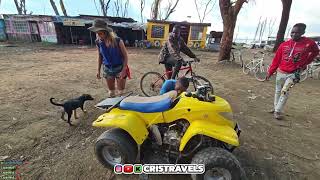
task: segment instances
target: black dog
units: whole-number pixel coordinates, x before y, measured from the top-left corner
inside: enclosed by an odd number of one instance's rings
[[[68,115],[68,122],[70,126],[72,126],[71,121],[72,111],[74,111],[74,117],[75,119],[79,118],[76,116],[76,109],[80,107],[83,112],[86,113],[86,112],[83,107],[85,102],[85,101],[90,100],[94,100],[94,99],[91,95],[87,94],[83,94],[83,95],[77,98],[73,99],[71,99],[67,101],[62,104],[60,104],[53,102],[53,99],[55,98],[50,98],[50,102],[54,105],[58,106],[62,106],[64,109],[63,113],[62,111],[61,119],[65,120],[64,116],[66,112]]]

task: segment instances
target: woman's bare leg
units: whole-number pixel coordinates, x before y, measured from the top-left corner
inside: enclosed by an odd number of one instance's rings
[[[109,95],[110,97],[114,97],[115,95],[115,78],[113,77],[110,77],[106,78],[107,85],[109,90]]]
[[[117,81],[117,85],[118,93],[121,94],[122,94],[125,88],[126,80],[127,79],[122,79],[118,78]]]

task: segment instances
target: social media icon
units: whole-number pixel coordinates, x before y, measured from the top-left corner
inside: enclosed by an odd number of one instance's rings
[[[124,165],[123,170],[123,172],[129,174],[133,173],[133,165]]]
[[[122,172],[122,168],[123,170],[122,165],[115,165],[114,170],[115,173],[117,174],[121,174]]]
[[[134,173],[137,174],[141,174],[142,172],[142,165],[138,164],[136,165],[134,165]]]

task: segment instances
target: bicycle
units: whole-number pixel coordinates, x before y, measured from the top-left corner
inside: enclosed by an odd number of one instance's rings
[[[244,63],[243,69],[243,73],[245,74],[254,73],[254,75],[257,80],[262,82],[265,81],[265,77],[266,78],[269,66],[266,66],[264,63],[265,53],[263,52],[258,52],[262,54],[262,56],[261,58],[257,58],[257,53],[254,53],[254,57],[253,58],[249,63],[245,64]]]
[[[167,71],[162,74],[155,72],[151,71],[153,72],[148,72],[143,75],[140,81],[140,87],[144,95],[149,97],[150,96],[155,96],[159,95],[161,87],[165,80],[167,80],[167,75],[172,73],[174,71]],[[195,91],[196,91],[197,86],[201,86],[205,84],[206,83],[208,83],[211,88],[211,92],[213,95],[213,87],[210,81],[205,78],[201,76],[196,75],[192,68],[192,63],[197,62],[196,60],[188,60],[190,61],[186,61],[180,69],[179,72],[185,70],[187,72],[183,75],[188,78],[191,83],[191,87],[190,84],[188,90]],[[182,76],[177,76],[180,77]]]
[[[308,65],[306,70],[303,71],[300,76],[300,80],[301,82],[306,80],[308,77],[313,78],[314,73],[317,71],[318,71],[317,78],[320,79],[320,59],[317,59],[317,60]]]

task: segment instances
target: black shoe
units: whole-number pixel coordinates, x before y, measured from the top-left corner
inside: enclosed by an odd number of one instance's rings
[[[274,112],[274,118],[278,120],[282,120],[282,116],[281,116],[280,112]]]

